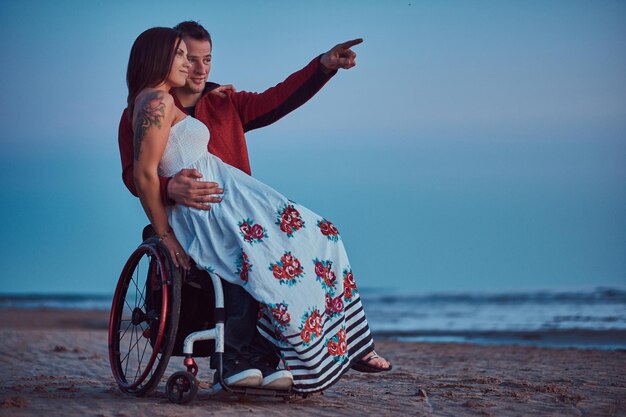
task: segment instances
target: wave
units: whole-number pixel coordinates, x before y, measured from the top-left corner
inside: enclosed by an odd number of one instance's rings
[[[610,287],[600,287],[587,291],[561,291],[547,290],[520,292],[497,292],[493,293],[485,292],[444,292],[401,294],[390,292],[385,292],[378,289],[366,288],[362,290],[362,295],[369,300],[388,304],[412,302],[429,303],[457,303],[496,304],[526,303],[530,302],[543,303],[577,303],[626,304],[626,289]]]
[[[375,337],[407,341],[430,342],[439,343],[443,342],[454,343],[467,343],[493,345],[525,345],[547,347],[617,350],[626,350],[626,330],[557,329],[556,330],[518,331],[448,331],[444,330],[420,331],[382,331],[374,332]]]
[[[97,310],[106,310],[111,309],[112,295],[108,294],[11,294],[0,294],[0,308],[11,308],[26,309],[41,308],[64,309]]]

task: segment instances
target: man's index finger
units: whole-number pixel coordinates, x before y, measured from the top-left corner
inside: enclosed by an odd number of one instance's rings
[[[348,49],[363,42],[363,39],[361,38],[357,38],[340,44],[341,47],[345,49]]]

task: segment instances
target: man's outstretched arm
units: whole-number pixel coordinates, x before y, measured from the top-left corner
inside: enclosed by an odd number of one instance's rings
[[[282,82],[268,89],[262,93],[241,92],[231,95],[232,101],[238,112],[245,131],[263,127],[273,123],[304,104],[318,92],[336,73],[340,69],[348,69],[356,66],[356,53],[350,48],[363,42],[360,38],[336,45],[328,51],[312,60],[307,66],[289,76]]]

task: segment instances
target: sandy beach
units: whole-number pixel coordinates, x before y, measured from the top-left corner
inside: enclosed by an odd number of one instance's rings
[[[29,310],[0,310],[0,373],[3,377],[0,393],[0,416],[83,416],[116,417],[217,415],[223,416],[256,415],[315,416],[397,416],[626,416],[626,351],[613,351],[460,344],[413,343],[382,340],[377,341],[377,350],[393,361],[394,371],[376,376],[349,371],[339,383],[322,393],[305,399],[297,398],[287,403],[275,398],[242,397],[225,394],[211,396],[201,390],[193,403],[183,406],[171,404],[165,396],[163,385],[148,397],[136,398],[119,391],[112,377],[108,362],[106,326],[109,314],[103,311]],[[212,381],[207,359],[201,357],[199,378],[204,381]],[[166,376],[182,368],[182,357],[171,360]]]

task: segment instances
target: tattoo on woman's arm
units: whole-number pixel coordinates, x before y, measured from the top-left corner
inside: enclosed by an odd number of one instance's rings
[[[141,143],[146,133],[147,129],[153,126],[160,128],[162,120],[165,114],[164,93],[161,91],[154,91],[146,94],[138,104],[138,107],[136,111],[134,126],[134,156],[136,161],[139,156]]]

